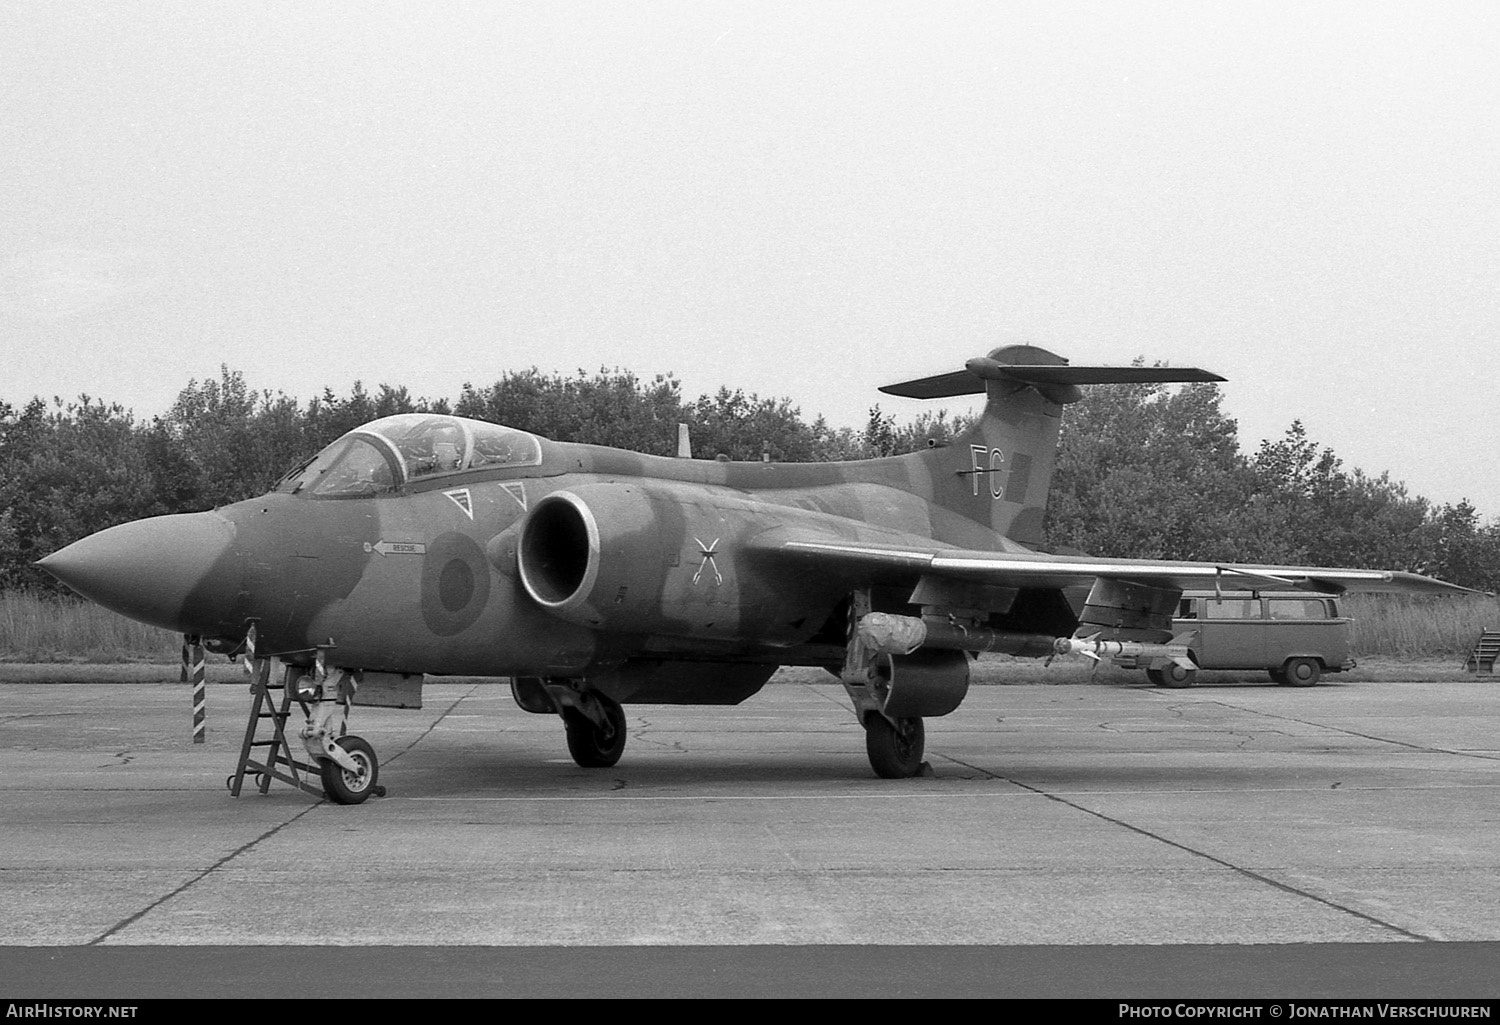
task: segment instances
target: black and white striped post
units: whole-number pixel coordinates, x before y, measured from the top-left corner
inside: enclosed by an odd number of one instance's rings
[[[206,703],[206,654],[200,638],[196,636],[185,636],[184,653],[191,651],[190,673],[193,686],[193,732],[192,743],[197,744],[204,743],[205,737]]]

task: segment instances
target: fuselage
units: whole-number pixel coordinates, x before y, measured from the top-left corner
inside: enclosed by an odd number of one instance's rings
[[[262,653],[298,660],[322,645],[342,665],[410,673],[569,676],[640,658],[825,663],[832,653],[816,639],[852,586],[835,573],[780,563],[768,556],[780,531],[837,541],[899,544],[914,537],[967,548],[1019,548],[984,525],[929,500],[935,492],[969,485],[946,479],[930,453],[847,463],[789,464],[676,459],[566,443],[450,416],[408,414],[374,422],[340,439],[266,495],[209,512],[159,518],[111,528],[50,556],[44,565],[80,592],[126,615],[231,647],[254,624]]]

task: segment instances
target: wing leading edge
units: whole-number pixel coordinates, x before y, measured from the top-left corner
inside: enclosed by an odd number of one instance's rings
[[[1337,568],[1100,558],[910,546],[819,540],[788,540],[779,547],[781,552],[849,570],[881,575],[915,573],[1004,587],[1072,587],[1087,585],[1100,578],[1180,590],[1220,587],[1230,589],[1299,589],[1317,593],[1394,592],[1413,594],[1472,593],[1469,589],[1410,572]]]

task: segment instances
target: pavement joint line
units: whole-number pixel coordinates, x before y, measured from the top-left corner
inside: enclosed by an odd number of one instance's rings
[[[466,691],[460,695],[417,736],[412,741],[385,760],[384,764],[389,764],[414,748],[440,725],[460,703],[472,695],[480,684],[474,684]]]
[[[990,775],[1088,815],[1208,861],[1248,878],[1295,896],[1310,900],[1419,942],[1436,942],[1434,937],[1411,931],[1361,911],[1231,862],[1149,830],[1095,810],[1027,784],[991,773],[948,756],[952,760],[973,770]]]
[[[1354,730],[1267,711],[1235,705],[1226,701],[1216,700],[1210,703],[1260,716],[1282,720],[1372,741],[1428,753],[1436,753],[1470,757],[1488,761],[1500,761],[1500,754],[1488,754],[1456,750],[1413,743],[1361,732]]]
[[[832,685],[807,682],[801,685],[825,701],[853,714],[854,709],[841,685],[839,691],[832,691]]]
[[[241,854],[274,835],[327,802],[325,798],[309,805],[290,818],[237,848],[171,891],[119,922],[88,942],[86,946],[100,946],[111,937],[129,927],[158,907],[185,891]],[[461,695],[418,736],[389,759],[387,763],[395,760],[408,751],[429,734],[459,704],[472,693],[477,684]]]
[[[140,910],[120,921],[83,945],[91,947],[101,945],[111,937],[129,927],[174,897],[182,893],[238,856],[284,829],[326,803],[324,799],[306,807],[294,815],[227,854],[173,890],[153,901]]]

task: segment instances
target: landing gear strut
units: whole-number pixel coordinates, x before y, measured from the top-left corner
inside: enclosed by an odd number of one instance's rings
[[[254,658],[254,626],[250,627],[244,651],[253,697],[237,770],[225,780],[231,796],[239,797],[246,775],[252,775],[255,788],[266,795],[273,780],[285,782],[315,797],[321,792],[314,780],[320,777],[322,795],[339,804],[360,804],[372,796],[384,796],[387,790],[378,784],[378,761],[369,742],[347,733],[347,719],[360,672],[327,668],[322,649],[311,671],[286,663],[280,683],[271,683],[272,658]],[[298,757],[289,736],[294,700],[307,718],[298,734],[308,758]],[[271,739],[256,739],[267,719],[272,732]],[[267,748],[263,760],[254,756],[259,748]],[[281,691],[279,702],[272,692]]]
[[[372,746],[363,738],[347,734],[347,718],[358,683],[359,672],[324,666],[321,653],[313,672],[303,676],[297,682],[297,698],[308,706],[307,719],[300,733],[305,749],[318,767],[326,796],[335,803],[349,805],[362,803],[371,796],[384,796],[385,789],[377,785],[379,766]]]
[[[861,638],[857,627],[861,619],[872,611],[869,592],[863,590],[852,593],[850,605],[849,635],[844,664],[838,674],[854,706],[855,714],[866,731],[866,751],[871,766],[878,777],[889,779],[907,778],[932,773],[923,759],[925,750],[925,732],[922,713],[942,714],[952,708],[899,707],[891,701],[894,664],[891,656],[869,648]],[[967,667],[964,663],[963,687],[967,688]]]

